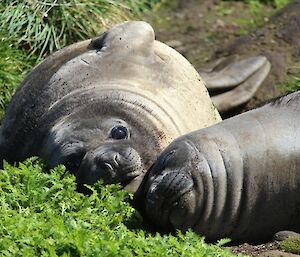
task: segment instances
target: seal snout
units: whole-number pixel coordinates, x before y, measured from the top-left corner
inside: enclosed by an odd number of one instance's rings
[[[193,189],[194,185],[192,177],[187,173],[179,171],[169,171],[171,170],[160,173],[154,177],[150,178],[151,184],[147,184],[147,188],[145,208],[147,215],[155,225],[164,229],[176,229],[180,227],[177,216],[180,212],[180,216],[184,217],[185,213],[189,211],[186,202],[186,195],[193,194]]]
[[[97,171],[103,180],[107,180],[108,183],[125,182],[132,179],[137,176],[138,176],[140,172],[139,168],[142,166],[140,157],[138,153],[134,149],[130,147],[126,147],[123,149],[113,149],[107,150],[104,148],[96,152],[94,157],[97,169],[96,173]]]
[[[101,179],[106,183],[121,183],[122,185],[126,185],[130,182],[136,177],[143,173],[143,165],[140,156],[136,150],[131,147],[127,145],[113,144],[107,144],[87,153],[79,170],[77,176],[77,180],[79,185],[88,184],[93,184],[97,181]]]
[[[197,192],[196,183],[194,180],[193,169],[191,163],[194,160],[189,157],[189,154],[191,147],[187,142],[183,141],[178,142],[174,141],[160,156],[150,170],[145,187],[145,212],[149,219],[157,226],[165,230],[172,230],[179,229],[183,231],[193,226],[195,222],[196,196]]]
[[[101,168],[102,169],[110,171],[112,173],[119,168],[119,164],[121,157],[119,153],[115,151],[109,151],[107,152],[101,153],[96,155],[94,158],[95,158],[96,166]]]

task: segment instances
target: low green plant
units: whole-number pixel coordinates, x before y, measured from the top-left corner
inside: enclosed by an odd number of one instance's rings
[[[36,53],[42,57],[68,44],[96,36],[109,26],[115,23],[126,20],[137,15],[141,12],[149,8],[159,0],[127,0],[123,1],[107,0],[49,0],[37,1],[29,0],[25,1],[21,0],[2,0],[0,6],[0,29],[8,31],[9,35],[15,39],[15,43],[28,50],[30,54]]]
[[[246,0],[249,2],[258,2],[266,4],[270,4],[276,7],[277,8],[281,8],[288,4],[288,3],[292,1],[290,0]]]
[[[268,4],[273,6],[278,9],[283,7],[292,1],[290,0],[242,0],[244,2],[245,2],[253,6],[250,6],[250,8],[260,8],[261,6],[261,4]],[[238,0],[236,1],[242,1],[240,0]]]
[[[293,92],[299,90],[300,90],[300,77],[296,76],[290,76],[288,83],[284,86],[285,90],[285,91],[289,92]]]
[[[299,254],[300,254],[300,237],[291,237],[285,240],[280,243],[280,248],[285,251],[290,253]]]
[[[288,72],[287,80],[286,82],[281,84],[278,86],[282,93],[288,93],[300,90],[300,67],[296,67],[298,66],[291,68],[291,71]]]
[[[0,256],[112,256],[235,256],[226,249],[219,248],[229,240],[222,240],[216,245],[205,244],[203,238],[191,232],[183,233],[179,232],[175,235],[149,234],[137,228],[141,225],[141,219],[136,211],[129,205],[128,201],[131,197],[128,193],[120,189],[119,185],[111,185],[105,186],[100,183],[91,188],[93,192],[89,197],[75,191],[75,181],[73,175],[65,175],[64,166],[57,167],[48,173],[43,172],[43,165],[35,159],[30,159],[16,167],[6,164],[0,174]]]

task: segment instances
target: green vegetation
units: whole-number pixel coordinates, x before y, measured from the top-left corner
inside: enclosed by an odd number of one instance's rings
[[[255,3],[270,4],[276,7],[277,8],[281,8],[288,4],[291,1],[289,0],[246,0],[246,2],[253,3]]]
[[[14,47],[10,41],[5,35],[0,35],[0,119],[2,119],[4,109],[18,85],[20,84],[24,77],[24,75],[32,66],[34,62],[26,57],[26,53],[25,52]]]
[[[293,92],[299,90],[300,90],[300,77],[296,76],[289,76],[288,79],[289,81],[284,85],[283,86],[284,91],[287,92]]]
[[[93,192],[92,196],[85,196],[75,191],[75,177],[66,174],[63,165],[47,173],[40,162],[34,159],[30,159],[16,167],[6,164],[0,174],[0,256],[175,256],[235,256],[229,250],[219,248],[229,240],[222,240],[216,245],[205,244],[203,238],[191,232],[170,235],[150,234],[138,228],[143,227],[141,218],[128,202],[131,196],[122,190],[117,185],[105,186],[99,183],[92,188]],[[137,16],[154,6],[159,0],[130,0],[122,1],[102,0],[23,1],[19,0],[11,1],[5,0],[0,2],[0,114],[2,119],[3,111],[12,95],[28,71],[47,54],[68,44],[95,36],[112,24]]]
[[[160,0],[128,0],[124,1],[102,0],[48,0],[42,1],[4,0],[0,2],[0,116],[1,121],[5,108],[15,90],[23,79],[28,70],[32,68],[35,63],[41,61],[44,56],[59,48],[72,43],[95,36],[114,23],[137,17],[154,6]]]
[[[247,3],[250,13],[252,13],[252,17],[242,18],[240,18],[236,20],[237,24],[241,25],[244,27],[246,25],[250,25],[249,28],[244,28],[239,31],[241,35],[249,33],[249,30],[259,27],[267,21],[269,16],[279,9],[280,9],[287,5],[292,0],[239,0]]]
[[[116,185],[104,186],[100,183],[91,188],[94,193],[90,196],[85,196],[75,191],[75,182],[73,176],[66,174],[63,166],[58,167],[48,173],[44,173],[42,164],[32,158],[16,167],[6,164],[4,169],[0,174],[0,248],[1,256],[130,256],[235,256],[226,249],[218,247],[229,240],[222,240],[216,245],[205,244],[202,238],[191,232],[183,234],[178,232],[175,236],[171,235],[149,234],[136,228],[142,225],[138,213],[127,203],[131,196]]]
[[[286,83],[280,84],[278,86],[279,88],[282,92],[284,94],[292,92],[299,90],[300,90],[300,65],[299,67],[295,67],[288,72],[287,81]]]
[[[191,232],[170,235],[150,234],[140,229],[142,221],[137,212],[129,205],[130,195],[122,190],[117,185],[105,186],[99,183],[92,188],[93,194],[88,197],[76,192],[75,187],[74,177],[65,173],[63,165],[47,173],[40,162],[34,159],[30,159],[16,167],[5,164],[4,170],[0,171],[0,256],[143,256],[237,256],[224,249],[219,248],[228,240],[222,240],[216,245],[205,244],[203,238]],[[127,0],[123,1],[105,0],[45,0],[41,1],[1,0],[0,6],[0,119],[7,104],[16,88],[24,78],[25,73],[30,69],[47,54],[68,44],[95,36],[112,24],[118,22],[135,17],[154,6],[160,0]],[[269,1],[276,4],[279,0]]]
[[[291,237],[285,240],[280,243],[280,248],[285,251],[290,253],[299,254],[300,254],[300,237]]]
[[[258,26],[264,22],[268,20],[268,18],[267,17],[271,15],[269,8],[273,9],[273,12],[285,6],[292,1],[290,0],[235,0],[238,2],[246,2],[250,11],[254,16],[250,20],[246,18],[244,19],[239,19],[237,22],[242,25],[248,24],[252,24],[256,26]],[[225,0],[220,2],[220,8],[218,9],[223,9],[224,14],[230,14],[234,12],[234,10],[227,6],[230,6],[230,2],[232,3],[232,0]],[[226,1],[229,5],[222,5],[222,3],[225,3]],[[241,34],[245,34],[249,31],[245,31],[245,32]]]
[[[242,1],[253,5],[260,6],[262,5],[260,4],[268,4],[273,6],[277,8],[281,8],[288,4],[288,3],[292,1],[290,0],[236,0],[238,1]]]
[[[132,0],[121,1],[105,0],[64,0],[60,1],[54,0],[34,1],[12,0],[3,0],[0,6],[0,28],[6,30],[16,43],[26,49],[32,54],[37,54],[42,57],[49,53],[66,45],[72,43],[95,36],[104,30],[109,26],[115,23],[126,20],[140,13],[153,5],[157,0],[146,1]]]

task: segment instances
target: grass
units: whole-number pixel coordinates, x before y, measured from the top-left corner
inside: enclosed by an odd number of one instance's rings
[[[146,11],[151,9],[160,0],[128,0],[124,1],[102,0],[45,0],[37,1],[29,0],[25,1],[21,0],[4,0],[0,2],[0,111],[0,120],[2,119],[4,111],[6,107],[17,87],[24,78],[25,74],[39,61],[52,52],[69,44],[85,39],[94,37],[113,24],[131,18],[137,18]]]
[[[35,159],[30,159],[16,167],[6,164],[4,169],[0,174],[0,250],[1,256],[130,256],[236,256],[227,250],[219,247],[228,240],[222,240],[216,245],[205,244],[203,238],[191,232],[183,233],[178,232],[176,236],[172,235],[149,234],[137,228],[141,225],[141,219],[137,213],[129,204],[130,195],[115,185],[105,186],[99,183],[92,188],[93,192],[92,196],[85,196],[75,191],[75,181],[72,175],[63,175],[65,171],[63,166],[58,167],[48,173],[43,173],[43,165]]]
[[[68,44],[96,36],[113,24],[135,17],[153,6],[159,0],[127,0],[123,1],[105,0],[43,0],[37,1],[29,0],[25,1],[21,0],[3,0],[0,5],[0,29],[7,31],[9,35],[14,39],[16,44],[26,49],[31,55],[36,54],[41,58],[57,49],[59,49]]]
[[[17,87],[21,82],[23,80],[24,76],[31,68],[34,63],[34,59],[28,59],[25,52],[13,46],[12,42],[4,35],[0,35],[0,120],[2,119],[4,110],[14,92]]]

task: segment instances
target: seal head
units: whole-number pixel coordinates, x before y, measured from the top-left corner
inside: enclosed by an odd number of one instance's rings
[[[155,40],[153,28],[148,24],[139,20],[116,25],[97,38],[72,45],[62,49],[50,56],[30,73],[16,93],[9,106],[3,122],[0,135],[0,158],[10,162],[21,161],[30,156],[40,156],[51,167],[64,163],[75,175],[80,189],[85,184],[91,184],[101,178],[107,183],[118,183],[128,185],[127,189],[134,192],[139,183],[132,187],[127,184],[131,181],[138,182],[159,154],[173,139],[190,131],[211,125],[221,120],[198,73],[186,59],[173,49]]]
[[[150,121],[147,124],[146,113],[144,118],[145,122],[141,121],[139,112],[141,111],[123,102],[121,109],[117,99],[115,103],[114,98],[110,97],[109,100],[99,102],[95,105],[89,105],[81,110],[70,115],[62,120],[51,129],[44,143],[42,156],[51,168],[63,162],[67,169],[75,174],[77,179],[78,189],[84,193],[86,190],[83,184],[92,184],[101,179],[106,183],[120,183],[125,186],[135,178],[143,175],[155,158],[157,153],[161,150],[160,142],[163,140],[163,135],[157,133],[156,129]],[[130,191],[135,191],[135,188],[131,188]]]
[[[195,225],[196,221],[198,207],[202,192],[201,187],[198,187],[198,182],[193,173],[198,157],[192,153],[195,151],[192,146],[185,142],[181,142],[182,144],[177,144],[172,143],[169,147],[165,149],[150,170],[145,187],[145,212],[152,222],[160,229],[170,231],[178,229],[185,231]]]

